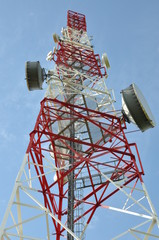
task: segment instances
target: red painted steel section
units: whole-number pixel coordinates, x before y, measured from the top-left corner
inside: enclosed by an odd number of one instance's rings
[[[39,188],[39,192],[43,194],[44,198],[45,206],[62,221],[66,221],[67,211],[67,183],[64,182],[64,178],[68,176],[71,171],[76,170],[75,179],[78,180],[80,171],[85,168],[89,177],[92,187],[88,188],[87,193],[81,201],[75,199],[75,203],[74,208],[77,208],[82,202],[87,206],[84,213],[85,219],[87,216],[87,223],[89,223],[97,209],[105,201],[113,196],[113,195],[118,193],[119,189],[114,189],[110,190],[110,182],[106,179],[104,183],[100,183],[98,186],[94,186],[92,173],[93,169],[96,173],[100,173],[99,167],[105,168],[112,172],[110,176],[111,180],[115,181],[124,175],[126,178],[123,187],[134,181],[140,180],[142,181],[143,170],[140,159],[137,159],[138,153],[136,144],[129,144],[124,132],[125,124],[117,117],[109,114],[96,111],[75,105],[72,108],[72,104],[60,101],[56,99],[49,99],[45,98],[41,103],[41,109],[34,129],[30,136],[30,143],[28,149],[29,157],[35,164],[36,171],[38,176],[41,174],[44,176],[39,177],[41,188]],[[70,116],[65,114],[69,109],[73,110],[74,118],[78,120],[79,118],[84,121],[90,122],[102,130],[105,136],[109,133],[111,141],[100,144],[100,142],[92,143],[90,141],[75,139],[65,136],[62,132],[61,134],[56,132],[56,126],[59,121],[68,121]],[[57,147],[57,140],[63,144],[68,149],[74,150],[74,164],[71,169],[59,170],[57,176],[57,181],[54,182],[52,176],[52,182],[48,184],[47,176],[43,175],[46,171],[42,166],[45,155],[49,153],[54,155],[54,164],[58,167],[60,166],[58,158],[59,150]],[[60,239],[59,236],[62,236],[64,229],[53,220],[54,231],[56,235],[56,239]],[[70,148],[68,141],[72,141],[81,145],[86,152],[82,153]],[[62,158],[68,159],[69,155],[60,153]],[[114,166],[113,161],[109,161],[113,156],[116,160],[116,166]],[[53,146],[52,150],[46,146],[46,143]],[[82,216],[80,216],[73,221],[77,222]],[[79,113],[79,109],[83,109],[82,113]],[[101,155],[103,159],[108,161],[101,161]],[[59,117],[56,116],[57,110]],[[112,132],[109,130],[114,129]],[[107,124],[101,124],[102,122]],[[109,123],[109,128],[107,127]]]
[[[82,31],[87,31],[86,24],[86,22],[85,15],[72,11],[69,10],[67,13],[67,26],[71,28],[79,31],[84,30]]]
[[[60,41],[58,44],[57,49],[57,53],[56,51],[53,55],[53,59],[57,65],[58,66],[65,66],[66,68],[75,69],[76,69],[87,75],[91,77],[100,77],[105,76],[107,75],[105,67],[101,66],[101,62],[100,59],[99,54],[94,54],[94,51],[89,49],[82,49],[81,46],[74,45],[68,42]]]

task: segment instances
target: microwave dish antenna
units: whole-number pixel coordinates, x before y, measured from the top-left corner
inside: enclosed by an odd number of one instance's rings
[[[108,70],[110,67],[110,65],[107,54],[105,53],[103,53],[102,58],[102,64],[106,66]]]
[[[128,122],[130,122],[135,123],[142,132],[146,131],[147,129],[155,127],[155,120],[148,104],[145,98],[140,90],[135,83],[133,83],[127,88],[121,91],[122,97],[122,105],[123,113]]]
[[[41,68],[40,63],[39,61],[34,62],[28,61],[27,61],[25,66],[26,78],[28,89],[30,91],[34,90],[38,90],[42,89],[42,85],[44,81],[46,75],[45,72],[44,68]]]

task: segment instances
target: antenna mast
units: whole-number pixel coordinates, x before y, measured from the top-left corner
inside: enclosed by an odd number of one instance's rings
[[[39,62],[26,62],[26,77],[29,90],[41,89],[45,79],[48,87],[44,98],[41,102],[41,108],[34,128],[30,135],[30,141],[16,180],[13,190],[0,230],[0,240],[16,239],[49,240],[54,239],[83,240],[87,228],[98,209],[102,208],[103,212],[114,211],[118,214],[121,228],[123,228],[123,215],[132,216],[132,223],[129,229],[112,239],[130,239],[134,238],[147,240],[151,237],[159,238],[153,231],[158,224],[158,218],[143,181],[144,171],[136,143],[129,143],[125,133],[126,127],[126,119],[131,120],[135,115],[130,98],[135,99],[134,103],[139,109],[140,118],[135,120],[143,131],[153,126],[150,120],[142,106],[134,89],[138,89],[134,84],[131,88],[132,93],[127,97],[127,90],[123,90],[124,113],[115,111],[114,106],[114,97],[113,91],[108,90],[105,81],[107,77],[107,70],[110,66],[107,55],[103,54],[101,62],[99,54],[95,54],[90,39],[87,34],[85,15],[68,10],[67,17],[67,27],[62,29],[62,36],[52,35],[57,46],[47,54],[47,60],[54,61],[56,65],[54,70],[50,70],[46,73],[41,67]],[[143,115],[148,123],[143,128]],[[108,232],[105,232],[105,237],[110,240],[110,234],[107,238]],[[112,228],[112,237],[115,228]]]

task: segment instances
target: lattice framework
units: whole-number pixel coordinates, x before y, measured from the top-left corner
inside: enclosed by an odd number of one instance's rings
[[[11,198],[2,224],[0,233],[1,239],[63,239],[67,236],[68,239],[82,239],[86,230],[95,214],[99,208],[110,210],[133,216],[143,220],[143,222],[136,221],[137,226],[133,226],[123,233],[113,239],[118,239],[127,236],[139,239],[147,239],[150,237],[159,238],[159,236],[152,232],[153,227],[158,224],[158,220],[156,212],[152,204],[143,181],[144,172],[138,150],[135,143],[129,143],[126,134],[126,124],[120,112],[116,112],[113,105],[114,99],[113,92],[107,89],[105,82],[107,75],[105,66],[102,66],[99,55],[95,53],[86,32],[86,23],[85,16],[68,10],[67,23],[67,28],[62,30],[63,37],[59,38],[57,45],[53,52],[52,57],[56,64],[56,69],[48,72],[47,79],[48,87],[45,98],[41,103],[41,108],[34,129],[30,135],[30,140],[23,163],[18,174]],[[83,189],[83,194],[80,199],[75,196],[73,207],[75,210],[82,206],[84,213],[78,211],[78,215],[74,215],[74,224],[82,221],[82,231],[76,234],[68,228],[68,179],[71,172],[74,172],[74,186],[75,190]],[[73,125],[74,133],[72,136],[70,130]],[[69,160],[73,155],[73,162],[71,165]],[[45,226],[39,231],[35,230],[41,226]]]

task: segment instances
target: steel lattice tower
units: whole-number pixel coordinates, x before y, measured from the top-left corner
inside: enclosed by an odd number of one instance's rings
[[[54,70],[49,70],[45,77],[48,85],[45,97],[41,102],[41,108],[34,128],[30,135],[30,141],[13,189],[11,197],[0,230],[1,240],[16,239],[49,239],[84,239],[85,232],[98,208],[106,209],[137,217],[142,221],[135,226],[134,220],[129,229],[115,237],[113,239],[123,238],[128,239],[132,237],[139,239],[159,238],[151,231],[158,222],[158,218],[143,181],[144,172],[136,143],[129,143],[125,133],[126,123],[122,113],[115,111],[113,104],[114,100],[113,92],[107,89],[105,82],[107,76],[106,67],[102,65],[99,55],[94,53],[93,47],[87,33],[86,20],[84,15],[68,10],[67,21],[67,27],[62,29],[62,36],[54,35],[54,39],[57,44],[53,51],[48,54],[48,59],[55,62],[56,66]]]

